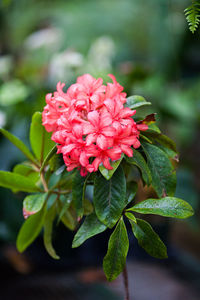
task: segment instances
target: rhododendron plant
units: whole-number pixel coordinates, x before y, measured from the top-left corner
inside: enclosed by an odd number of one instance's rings
[[[16,137],[4,129],[0,129],[1,133],[23,152],[27,159],[24,163],[19,164],[14,167],[13,172],[0,171],[0,186],[10,189],[14,192],[22,191],[30,194],[26,196],[23,202],[23,213],[25,221],[20,230],[17,240],[17,248],[22,253],[37,237],[44,227],[44,244],[49,254],[56,259],[60,259],[52,245],[52,234],[54,226],[61,222],[70,230],[76,231],[72,244],[73,248],[79,247],[88,239],[110,228],[112,232],[108,244],[108,250],[103,262],[103,268],[108,280],[112,282],[122,271],[126,279],[126,270],[125,265],[129,247],[129,241],[124,219],[128,220],[139,244],[148,253],[157,258],[167,258],[167,251],[164,244],[149,223],[138,217],[135,213],[144,214],[154,214],[167,217],[180,218],[186,218],[194,214],[191,206],[186,202],[174,196],[176,185],[176,174],[174,165],[178,162],[176,147],[173,141],[161,132],[155,122],[155,113],[143,117],[141,107],[151,105],[143,97],[139,96],[126,97],[122,86],[118,83],[113,75],[109,75],[113,82],[109,82],[105,85],[101,78],[95,79],[90,74],[85,74],[77,79],[76,83],[72,85],[64,92],[64,83],[57,83],[57,91],[46,96],[46,105],[42,113],[36,112],[33,116],[30,131],[30,141],[32,152]],[[155,197],[141,201],[138,196],[137,189],[142,185],[154,192]],[[93,188],[86,189],[89,184]]]

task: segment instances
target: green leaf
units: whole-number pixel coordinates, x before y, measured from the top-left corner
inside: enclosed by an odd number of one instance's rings
[[[46,196],[47,198],[47,193],[40,193],[36,194],[33,194],[26,197],[23,202],[23,212],[27,215],[34,214],[41,210],[45,202]]]
[[[62,218],[68,209],[72,201],[72,195],[70,192],[69,194],[63,195],[62,194],[59,198],[60,200],[63,204],[61,211],[60,211],[57,223],[59,223]]]
[[[57,149],[57,145],[54,145],[53,147],[49,152],[45,158],[40,169],[40,173],[41,173],[46,165],[49,161],[54,155],[55,153],[56,155]]]
[[[46,211],[46,207],[45,207],[37,213],[31,216],[25,221],[20,230],[17,239],[17,243],[16,243],[18,251],[21,252],[22,252],[36,239],[40,232],[44,223],[44,219]]]
[[[164,152],[159,148],[157,146],[146,143],[142,143],[142,146],[147,157],[147,163],[149,168],[151,172],[152,180],[152,185],[156,192],[159,197],[167,196],[173,196],[175,192],[176,186],[176,176],[175,171],[170,161],[165,152]]]
[[[86,217],[83,223],[74,237],[72,245],[72,249],[73,248],[79,247],[82,244],[88,239],[106,230],[107,227],[99,221],[95,213],[92,213],[92,214]]]
[[[128,96],[126,103],[125,102],[125,107],[129,107],[130,109],[134,109],[138,108],[142,106],[151,105],[151,103],[146,101],[144,97],[136,95],[134,95],[129,97]]]
[[[166,153],[166,154],[169,158],[174,160],[178,162],[179,162],[179,157],[177,153],[178,152],[175,152],[172,150],[160,144],[157,144],[157,145],[162,151]]]
[[[28,159],[34,163],[36,163],[36,161],[33,155],[29,150],[25,144],[19,139],[4,129],[1,128],[0,131],[4,136],[20,150]]]
[[[129,242],[127,232],[123,219],[120,219],[114,231],[110,237],[108,245],[108,250],[106,256],[104,257],[103,264],[103,268],[108,281],[111,281],[115,279],[123,270],[125,266],[126,260],[127,255],[129,247]]]
[[[55,188],[67,190],[72,190],[72,186],[75,174],[75,173],[76,172],[72,171],[71,172],[65,171],[66,167],[65,165],[59,168],[62,169],[62,167],[64,171],[61,170],[61,177],[58,182],[54,187]],[[58,176],[60,175],[59,170],[59,169],[54,173],[59,173]]]
[[[167,258],[167,251],[166,247],[159,237],[154,231],[149,223],[145,221],[140,219],[136,219],[137,223],[134,222],[130,220],[131,225],[132,227],[133,233],[137,239],[140,246],[150,255],[156,258],[162,259]]]
[[[125,205],[128,205],[134,198],[137,192],[138,186],[138,184],[137,183],[132,181],[133,182],[129,182],[127,183],[126,192],[126,202],[127,204]]]
[[[50,207],[50,208],[47,212],[45,217],[44,226],[44,244],[47,251],[52,258],[56,259],[60,259],[60,258],[56,253],[53,247],[52,242],[52,238],[53,224],[56,214],[56,206],[55,204]]]
[[[35,155],[41,164],[44,160],[52,148],[53,148],[55,144],[51,139],[51,133],[48,133],[45,129],[45,128],[42,124],[42,115],[39,111],[33,114],[31,126],[30,129],[30,141],[32,149]]]
[[[94,205],[96,213],[100,221],[110,228],[112,228],[120,217],[124,208],[126,205],[126,183],[125,176],[123,170],[120,165],[109,181],[104,178],[101,174],[98,174],[95,179],[94,186]]]
[[[126,217],[136,223],[137,223],[137,219],[136,218],[132,213],[128,212],[126,212],[125,215]]]
[[[157,143],[158,147],[166,153],[168,157],[172,158],[176,160],[178,160],[176,145],[172,139],[171,139],[167,136],[155,130],[150,129],[145,132],[144,133],[145,136],[151,139],[150,143],[152,144],[152,142]]]
[[[26,177],[15,173],[4,171],[0,171],[0,186],[7,188],[21,191],[26,192],[40,192],[41,190],[40,188],[36,186],[34,182],[30,179]]]
[[[63,159],[62,154],[55,154],[57,155],[53,155],[49,161],[48,163],[49,165],[50,170],[52,171],[56,171],[61,168],[64,167],[63,170],[66,169],[65,163],[63,166]]]
[[[164,197],[166,198],[158,199],[148,199],[141,202],[128,209],[128,211],[133,211],[144,214],[154,214],[167,217],[179,218],[182,219],[187,218],[193,215],[195,213],[194,212],[191,206],[185,201],[181,199],[173,197]]]
[[[152,123],[148,125],[148,131],[145,132],[154,132],[161,133],[160,129],[159,128],[155,123]]]
[[[61,219],[62,223],[69,229],[73,231],[73,229],[74,231],[78,223],[77,220],[76,216],[71,210],[67,210],[64,214]]]
[[[19,164],[15,165],[14,170],[13,168],[13,172],[21,175],[25,177],[30,179],[32,182],[37,183],[40,179],[39,172],[38,172],[30,165],[25,163],[23,164]]]
[[[140,132],[140,139],[142,139],[147,142],[151,144],[152,144],[152,141],[144,135],[143,136]]]
[[[144,158],[140,152],[134,149],[133,153],[133,157],[129,157],[125,156],[126,161],[130,164],[137,166],[140,170],[142,175],[143,180],[145,181],[148,186],[150,185],[152,180],[151,173]]]
[[[72,197],[74,205],[77,211],[78,216],[81,217],[83,216],[84,211],[83,204],[83,200],[85,196],[86,183],[87,183],[88,176],[86,177],[81,176],[79,171],[77,170],[75,174],[74,175],[72,185]]]
[[[60,219],[65,226],[69,229],[74,231],[78,223],[77,220],[77,215],[75,209],[74,209],[71,204],[66,211],[64,208],[65,202],[63,202],[64,194],[62,198],[62,195],[58,200],[57,205],[58,203],[58,214],[60,215],[61,211],[62,213],[62,217],[61,215]],[[61,198],[61,202],[60,200]],[[67,204],[66,205],[67,207]],[[59,223],[59,220],[58,221]]]
[[[109,170],[103,166],[103,164],[99,166],[99,169],[102,175],[108,180],[110,180],[110,179],[113,175],[116,170],[120,164],[124,156],[123,154],[121,157],[122,158],[118,160],[113,162],[112,160],[110,164],[113,169],[111,170]]]
[[[83,203],[84,215],[90,215],[94,210],[94,208],[91,202],[86,198],[84,198]]]
[[[157,142],[165,147],[171,149],[176,155],[177,153],[177,151],[175,142],[167,136],[163,134],[156,132],[151,132],[147,131],[143,133],[146,135]]]
[[[57,188],[57,187],[59,184],[61,180],[62,174],[63,173],[58,173],[57,171],[51,172],[48,170],[50,172],[46,172],[47,175],[46,175],[49,189],[53,190],[53,189]]]

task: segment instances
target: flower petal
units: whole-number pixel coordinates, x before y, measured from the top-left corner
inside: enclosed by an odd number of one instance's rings
[[[108,169],[108,170],[112,170],[113,169],[111,165],[110,166],[109,158],[108,157],[104,157],[103,159],[103,163],[104,167]]]
[[[98,111],[91,111],[93,112],[89,112],[88,115],[88,119],[93,126],[98,129],[99,127],[99,115]]]
[[[104,135],[100,134],[101,135],[98,135],[96,142],[96,143],[100,149],[104,150],[108,147],[108,143],[106,137]]]
[[[101,132],[102,134],[109,137],[113,137],[115,135],[116,131],[114,128],[107,126],[109,127],[104,127]]]
[[[97,134],[93,133],[94,134],[89,134],[86,138],[86,146],[88,146],[94,143],[95,141],[96,143]]]
[[[93,167],[94,167],[94,171],[97,171],[100,164],[102,162],[100,157],[96,157],[92,163]]]
[[[132,157],[133,155],[133,151],[130,146],[128,146],[123,144],[122,143],[121,148],[124,154],[125,153],[128,157]]]
[[[87,156],[86,155],[85,151],[82,151],[80,155],[79,161],[82,166],[85,167],[89,164],[89,161]]]
[[[108,156],[110,157],[112,161],[118,160],[122,157],[121,156],[122,151],[120,147],[114,147],[111,149],[109,149],[106,151]]]
[[[137,138],[136,136],[128,136],[130,137],[122,138],[121,141],[122,144],[130,145],[130,146],[134,144],[135,142],[136,144]]]
[[[111,126],[113,119],[112,121],[111,115],[107,112],[106,111],[101,114],[100,123],[100,128],[109,126],[110,124]]]
[[[74,149],[76,148],[76,144],[69,144],[69,145],[62,147],[62,148],[61,152],[65,155],[69,153]]]

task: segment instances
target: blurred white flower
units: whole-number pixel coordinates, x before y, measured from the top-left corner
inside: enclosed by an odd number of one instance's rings
[[[114,42],[110,37],[106,36],[102,36],[95,40],[90,49],[88,55],[88,67],[94,70],[99,71],[104,71],[111,70],[112,66],[112,60],[115,55],[115,46]]]
[[[25,85],[20,80],[16,79],[13,80],[5,83],[0,87],[0,105],[5,106],[7,106],[12,105],[25,100],[29,94],[29,88]]]
[[[6,122],[6,116],[5,112],[1,111],[0,112],[0,128],[3,128],[5,126]]]
[[[59,49],[61,43],[62,35],[61,31],[59,29],[55,28],[47,28],[35,32],[28,36],[25,41],[24,44],[25,48],[28,50],[34,50],[42,48],[47,48],[56,51],[54,50]]]
[[[78,52],[72,50],[68,50],[61,53],[58,53],[53,56],[49,65],[49,81],[53,84],[54,84],[59,81],[65,81],[65,82],[71,79],[75,76],[75,72],[81,67],[83,66],[84,62],[84,58],[82,54]]]

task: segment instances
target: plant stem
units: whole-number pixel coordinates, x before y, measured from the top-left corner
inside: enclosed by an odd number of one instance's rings
[[[71,190],[66,190],[58,191],[50,190],[48,191],[54,194],[63,195],[64,195],[71,192],[69,191]]]
[[[45,192],[48,192],[48,187],[44,176],[44,172],[42,170],[41,175],[41,179],[44,189]]]
[[[123,276],[125,291],[125,299],[123,300],[130,300],[129,292],[128,277],[127,268],[126,265],[123,271]]]

